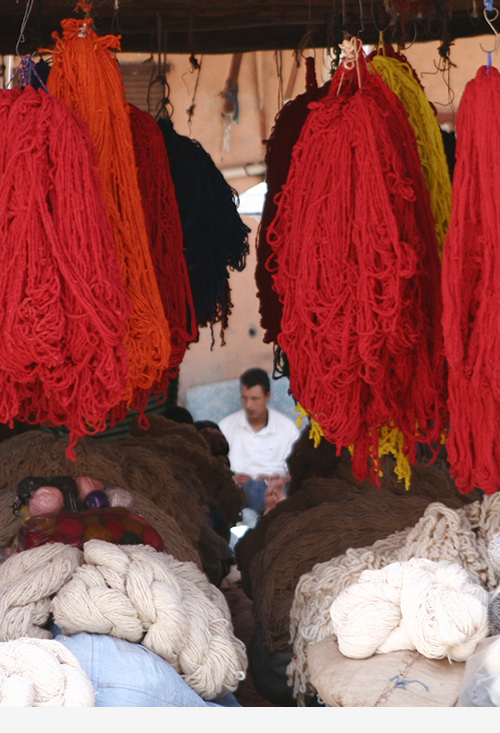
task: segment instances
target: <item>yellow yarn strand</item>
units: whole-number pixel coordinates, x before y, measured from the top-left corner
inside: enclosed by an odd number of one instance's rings
[[[407,456],[404,450],[404,435],[399,429],[392,424],[379,429],[379,443],[378,447],[379,461],[382,456],[392,454],[396,459],[396,466],[394,471],[399,481],[404,480],[406,490],[410,489],[411,479],[411,466]]]
[[[299,403],[294,410],[298,412],[297,425],[299,429],[302,427],[302,422],[304,418],[308,418],[310,421],[310,427],[309,438],[314,441],[314,446],[316,449],[319,445],[324,434],[322,429],[318,422],[313,419],[305,409]]]
[[[444,240],[448,229],[451,212],[451,182],[440,129],[431,106],[427,99],[423,90],[414,76],[411,67],[398,59],[382,55],[377,55],[370,61],[376,72],[380,74],[384,81],[402,102],[408,114],[409,120],[415,134],[424,177],[430,196],[431,209],[434,217],[440,256],[442,258]]]

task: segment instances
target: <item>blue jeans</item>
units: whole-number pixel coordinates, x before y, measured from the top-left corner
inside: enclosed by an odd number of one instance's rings
[[[260,515],[265,509],[265,497],[267,489],[267,483],[257,479],[251,479],[245,483],[243,487],[245,491],[247,499],[246,505],[254,510]]]
[[[233,695],[227,695],[214,702],[208,702],[202,699],[164,659],[139,644],[135,644],[118,638],[98,634],[80,633],[68,637],[60,633],[58,627],[52,629],[56,640],[64,644],[74,655],[93,684],[96,695],[96,707],[233,707],[240,706]]]

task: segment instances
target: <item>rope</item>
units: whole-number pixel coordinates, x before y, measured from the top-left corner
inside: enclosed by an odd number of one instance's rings
[[[154,273],[138,183],[128,106],[125,99],[122,79],[113,50],[121,48],[119,38],[112,36],[99,37],[91,28],[88,20],[64,19],[62,23],[63,35],[54,33],[55,46],[52,52],[53,62],[48,81],[48,90],[55,96],[61,99],[87,123],[97,154],[105,202],[112,228],[124,285],[133,306],[124,343],[130,366],[130,380],[121,398],[130,406],[135,388],[149,390],[168,367],[170,356],[170,335]]]
[[[423,516],[415,526],[396,533],[367,547],[347,550],[345,554],[336,557],[329,561],[315,565],[311,572],[303,575],[296,587],[290,618],[290,635],[294,650],[294,656],[287,670],[289,681],[302,704],[304,695],[314,693],[310,682],[307,661],[307,649],[309,645],[319,642],[332,635],[330,608],[333,602],[343,590],[356,582],[365,570],[379,570],[392,563],[407,561],[413,558],[423,558],[434,562],[447,561],[461,566],[484,588],[489,591],[497,587],[500,580],[500,575],[490,564],[488,553],[490,539],[500,531],[500,495],[494,495],[456,510],[451,509],[438,502],[429,505]]]
[[[74,656],[64,645],[57,641],[28,638],[22,638],[0,644],[0,707],[93,707],[95,703],[95,694],[92,684]]]

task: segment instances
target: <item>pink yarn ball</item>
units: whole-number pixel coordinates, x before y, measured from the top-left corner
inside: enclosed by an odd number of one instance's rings
[[[84,501],[89,493],[96,491],[104,491],[104,486],[103,481],[86,476],[75,477],[75,481],[78,489],[78,495],[80,500]]]
[[[62,493],[58,488],[50,486],[42,486],[37,489],[29,500],[29,509],[32,516],[36,516],[44,514],[53,514],[62,510],[64,505],[64,497]]]

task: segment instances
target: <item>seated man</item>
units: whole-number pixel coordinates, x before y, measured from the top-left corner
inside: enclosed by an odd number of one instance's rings
[[[226,417],[220,421],[219,426],[229,445],[229,460],[236,482],[245,489],[247,496],[247,506],[259,513],[266,509],[265,498],[268,480],[274,476],[287,476],[286,459],[299,435],[298,429],[292,420],[267,405],[271,397],[269,377],[263,369],[254,368],[246,371],[240,378],[241,398],[243,409]]]

